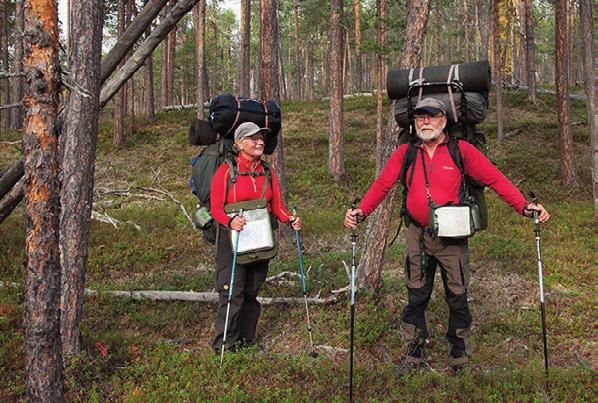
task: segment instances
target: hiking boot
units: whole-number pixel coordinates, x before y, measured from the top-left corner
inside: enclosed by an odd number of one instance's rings
[[[397,377],[402,378],[413,375],[419,372],[422,367],[421,363],[412,361],[405,360],[402,364],[398,366],[395,370]]]

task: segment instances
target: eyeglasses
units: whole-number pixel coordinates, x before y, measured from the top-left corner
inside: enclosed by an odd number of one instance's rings
[[[255,135],[253,136],[248,136],[243,138],[243,140],[249,140],[253,142],[254,143],[258,143],[259,141],[264,142],[266,141],[262,135]]]
[[[441,114],[437,116],[433,116],[428,114],[414,114],[413,116],[415,120],[419,120],[422,121],[427,119],[428,120],[436,120],[440,119],[445,116]]]

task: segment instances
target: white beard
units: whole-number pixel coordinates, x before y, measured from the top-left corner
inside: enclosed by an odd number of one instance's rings
[[[439,139],[443,132],[443,128],[439,128],[431,130],[427,129],[427,130],[420,129],[416,127],[416,131],[417,135],[424,143],[428,143],[433,142]]]

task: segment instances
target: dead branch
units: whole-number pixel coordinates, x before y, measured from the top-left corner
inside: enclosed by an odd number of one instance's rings
[[[351,280],[351,273],[349,268],[347,264],[344,260],[341,260],[342,263],[345,269],[347,275],[349,279],[350,282]]]
[[[347,292],[351,290],[351,286],[350,284],[346,286],[338,289],[332,290],[331,291],[332,294],[341,294]]]
[[[14,142],[6,141],[2,141],[1,140],[0,145],[10,145],[8,146],[15,145],[20,145],[22,144],[22,140],[18,140],[20,141],[12,141]]]
[[[513,137],[521,133],[522,131],[523,130],[519,128],[505,134],[504,136],[507,137]]]
[[[77,83],[69,76],[68,72],[63,70],[62,75],[61,84],[68,88],[70,90],[77,93],[82,96],[88,98],[92,95],[89,91]]]
[[[104,295],[129,298],[139,300],[170,301],[177,301],[200,302],[216,303],[220,300],[218,293],[212,292],[176,291],[155,291],[151,290],[133,291],[104,291],[100,292],[95,290],[86,289],[84,294],[89,296]],[[258,301],[263,305],[284,304],[304,304],[304,299],[297,297],[258,297]],[[307,298],[308,303],[315,304],[329,304],[337,301],[337,296],[330,296],[326,298]]]
[[[268,282],[276,281],[285,279],[283,278],[285,277],[300,277],[300,274],[292,272],[285,271],[269,277],[265,280]]]
[[[195,229],[195,225],[191,217],[182,203],[175,198],[171,193],[161,188],[138,187],[139,189],[151,192],[155,192],[166,196],[179,206],[179,207],[190,224],[193,229]]]
[[[336,354],[345,354],[349,351],[347,349],[325,345],[317,345],[315,346],[314,346],[317,351],[321,353]]]
[[[106,223],[112,225],[115,229],[119,229],[119,225],[126,224],[130,224],[134,226],[137,231],[141,231],[141,226],[131,221],[123,222],[108,215],[109,214],[101,213],[96,211],[92,211],[91,218],[101,222]]]

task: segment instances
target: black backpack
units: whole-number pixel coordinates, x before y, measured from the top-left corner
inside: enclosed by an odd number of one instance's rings
[[[210,211],[210,201],[211,185],[214,174],[219,167],[225,162],[229,164],[231,173],[229,177],[227,189],[234,183],[239,175],[254,175],[261,176],[265,174],[272,188],[272,183],[270,167],[268,163],[262,160],[261,163],[264,169],[264,173],[252,174],[238,171],[238,167],[236,163],[236,154],[233,147],[233,139],[225,138],[206,147],[197,155],[191,160],[192,170],[189,180],[189,185],[193,193],[198,199],[200,208],[202,207]],[[216,242],[216,229],[217,225],[213,220],[202,227],[197,227],[202,230],[202,234],[205,240],[213,244]],[[276,223],[275,219],[272,224]]]

